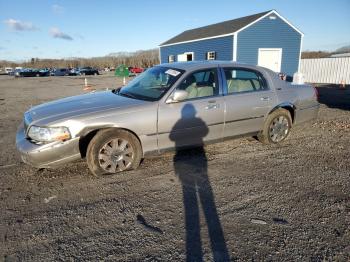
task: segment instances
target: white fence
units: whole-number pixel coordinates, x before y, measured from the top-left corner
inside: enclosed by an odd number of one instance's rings
[[[341,58],[331,58],[309,59],[302,59],[300,63],[300,72],[305,76],[305,82],[316,83],[323,83],[340,84],[343,80],[346,84],[350,84],[350,57],[343,57]]]

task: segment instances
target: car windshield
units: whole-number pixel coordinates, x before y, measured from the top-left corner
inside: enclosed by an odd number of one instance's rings
[[[184,70],[177,69],[157,66],[149,69],[144,72],[134,79],[129,83],[125,86],[119,90],[118,94],[132,98],[151,101],[155,101],[160,99],[176,81],[183,74]]]

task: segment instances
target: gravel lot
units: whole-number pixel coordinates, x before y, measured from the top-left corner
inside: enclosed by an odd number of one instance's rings
[[[15,148],[15,133],[24,113],[30,106],[58,98],[83,93],[84,77],[15,78],[0,75],[0,261],[100,260],[115,261],[181,261],[202,256],[205,261],[218,260],[275,260],[320,261],[327,260],[350,261],[350,86],[345,90],[330,86],[319,87],[321,107],[317,122],[294,127],[289,138],[279,146],[265,146],[252,139],[238,139],[205,147],[205,151],[195,149],[176,154],[172,153],[145,159],[138,170],[100,178],[91,177],[84,160],[55,170],[37,170],[21,163]],[[110,75],[88,77],[88,82],[98,90],[120,86],[122,82]],[[179,163],[187,165],[197,172],[187,171],[186,178],[177,176],[174,171]],[[197,167],[203,165],[203,160],[207,166],[206,171]],[[193,190],[197,184],[198,194]],[[185,224],[185,214],[189,217]]]

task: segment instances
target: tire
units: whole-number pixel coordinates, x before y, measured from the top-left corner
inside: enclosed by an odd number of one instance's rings
[[[97,133],[90,142],[87,149],[86,157],[88,166],[93,175],[98,176],[106,174],[111,174],[134,169],[138,167],[140,163],[142,155],[142,149],[139,140],[134,135],[129,132],[124,130],[111,128],[102,130]]]
[[[290,113],[288,110],[280,108],[276,110],[269,114],[264,124],[263,129],[257,136],[259,141],[264,144],[271,144],[269,143],[275,144],[279,143],[285,140],[288,136],[290,132],[292,125],[292,121]]]

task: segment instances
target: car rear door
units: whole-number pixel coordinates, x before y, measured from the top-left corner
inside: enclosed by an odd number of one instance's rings
[[[158,146],[159,150],[176,147],[176,148],[195,145],[201,145],[205,142],[222,139],[223,133],[224,112],[225,106],[221,87],[219,86],[218,69],[216,66],[215,68],[199,70],[195,72],[188,74],[186,78],[178,85],[176,89],[185,90],[188,94],[188,98],[181,102],[165,103],[160,103],[158,114]]]
[[[223,84],[225,95],[225,103],[226,107],[224,133],[224,138],[240,135],[254,133],[262,129],[265,117],[272,108],[272,105],[275,104],[276,97],[274,91],[269,87],[267,82],[262,73],[250,68],[238,67],[223,67],[221,71],[222,72]]]

